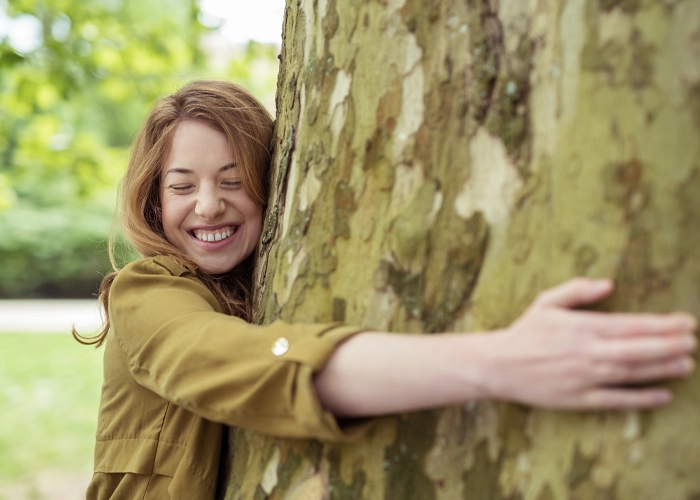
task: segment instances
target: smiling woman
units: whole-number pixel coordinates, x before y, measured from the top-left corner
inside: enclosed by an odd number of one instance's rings
[[[254,202],[244,188],[231,148],[225,135],[221,132],[200,121],[184,121],[178,125],[172,140],[172,144],[161,175],[161,192],[163,229],[166,237],[176,248],[192,258],[199,267],[208,273],[215,274],[227,273],[250,256],[257,244],[261,233],[262,219],[262,208]]]
[[[265,380],[273,359],[268,346],[283,334],[294,334],[278,327],[261,334],[243,320],[249,319],[250,257],[260,236],[272,126],[270,114],[245,90],[229,82],[196,81],[158,102],[136,139],[121,191],[121,218],[124,232],[137,250],[145,257],[104,278],[101,297],[106,317],[101,334],[91,339],[76,337],[84,343],[105,344],[105,371],[96,450],[95,474],[87,498],[165,498],[170,484],[187,498],[206,498],[213,495],[222,425],[243,409],[262,404],[266,408],[249,414],[284,415],[284,411],[269,407],[281,404],[279,400],[259,401],[249,400],[257,391],[247,384],[236,384],[241,377]],[[277,373],[268,383],[279,384],[279,377],[290,378],[295,366],[275,364]],[[231,408],[221,407],[216,401],[223,392],[241,401]],[[313,357],[331,345],[321,340],[303,358]],[[157,448],[172,459],[153,461]],[[323,422],[317,422],[329,434],[338,431]],[[317,412],[306,404],[305,411],[318,421]],[[306,377],[306,392],[310,391],[310,371]],[[270,359],[260,364],[260,354]],[[297,425],[291,425],[294,432],[302,432]],[[241,362],[230,363],[232,354]],[[319,334],[329,327],[317,326]]]

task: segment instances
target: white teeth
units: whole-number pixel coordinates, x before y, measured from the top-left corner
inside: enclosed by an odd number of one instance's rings
[[[218,232],[207,232],[203,230],[197,230],[193,231],[194,236],[201,241],[212,242],[217,242],[225,239],[229,237],[237,231],[237,227],[233,228],[227,228]]]

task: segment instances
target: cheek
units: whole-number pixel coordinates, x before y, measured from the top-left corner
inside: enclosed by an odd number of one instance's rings
[[[171,235],[177,231],[181,221],[181,214],[180,216],[181,209],[175,201],[166,199],[168,198],[163,198],[161,205],[161,210],[162,226],[167,238],[170,240]]]
[[[161,219],[164,230],[168,231],[167,230],[171,219],[171,208],[167,201],[163,200],[161,202]]]
[[[245,197],[239,198],[235,204],[240,212],[244,215],[245,221],[247,227],[246,232],[257,241],[262,233],[262,224],[263,216],[262,209],[256,205],[254,201],[247,195]]]

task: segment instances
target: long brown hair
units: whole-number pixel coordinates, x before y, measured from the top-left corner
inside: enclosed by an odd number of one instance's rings
[[[103,278],[99,298],[103,311],[104,322],[101,330],[96,336],[84,337],[73,330],[73,335],[80,343],[99,346],[104,342],[110,326],[108,308],[110,288],[119,271],[115,256],[116,234],[119,220],[125,238],[137,252],[145,257],[170,256],[182,265],[195,265],[191,258],[176,248],[166,239],[162,224],[160,189],[160,175],[178,124],[188,120],[201,121],[226,135],[236,161],[244,188],[253,201],[263,210],[267,198],[268,172],[273,121],[266,109],[248,92],[238,85],[224,81],[201,80],[189,83],[173,94],[162,99],[154,106],[134,142],[127,170],[121,182],[117,212],[110,236],[109,253],[113,271]],[[252,256],[226,274],[213,276],[197,269],[197,275],[216,297],[226,314],[250,318],[250,291],[252,275]]]

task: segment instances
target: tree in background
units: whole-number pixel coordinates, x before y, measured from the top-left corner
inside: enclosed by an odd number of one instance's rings
[[[8,17],[23,20],[26,27],[37,26],[35,48],[25,53],[17,52],[8,39],[3,40],[0,67],[0,157],[4,191],[1,200],[4,210],[0,215],[0,256],[2,263],[0,295],[37,294],[59,295],[90,294],[107,268],[105,239],[109,230],[114,204],[114,187],[126,162],[127,149],[144,112],[158,95],[174,86],[174,75],[196,66],[201,59],[197,41],[205,28],[196,22],[197,10],[195,2],[181,2],[164,11],[154,0],[106,2],[68,2],[60,0],[27,0],[14,2],[7,9]]]
[[[617,280],[617,294],[601,307],[612,310],[653,311],[687,310],[700,315],[700,253],[697,226],[700,213],[700,8],[698,1],[551,0],[540,2],[513,0],[395,0],[372,2],[302,0],[288,1],[279,81],[273,186],[258,271],[258,320],[343,321],[382,330],[425,332],[494,329],[511,323],[540,290],[574,275],[607,276]],[[226,498],[317,499],[569,499],[694,498],[700,495],[700,435],[694,430],[700,392],[697,379],[675,384],[676,402],[667,409],[651,412],[581,414],[538,411],[492,401],[380,420],[360,443],[344,446],[324,445],[314,441],[282,441],[238,429],[232,435]]]
[[[168,2],[165,9],[163,0],[89,0],[78,2],[62,0],[17,0],[4,7],[5,20],[34,35],[21,48],[9,37],[0,40],[0,235],[0,297],[35,296],[88,296],[96,291],[102,276],[109,268],[106,245],[115,203],[116,184],[126,166],[129,145],[149,108],[160,95],[168,94],[190,79],[219,77],[237,80],[264,99],[273,92],[277,68],[277,47],[252,43],[238,52],[221,46],[216,53],[205,44],[214,27],[202,25],[198,1]],[[125,248],[125,259],[131,256]]]

